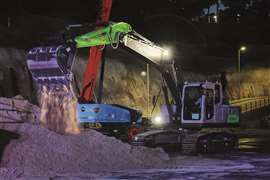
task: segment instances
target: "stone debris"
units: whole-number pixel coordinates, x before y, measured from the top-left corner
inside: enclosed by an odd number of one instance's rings
[[[37,106],[30,103],[25,99],[21,96],[19,95],[12,98],[8,98],[0,97],[0,121],[1,123],[24,122],[28,122],[35,123],[33,124],[39,123],[40,115],[40,108]]]
[[[43,127],[38,123],[34,124],[29,122],[35,122],[34,119],[23,121],[25,120],[13,114],[11,117],[21,123],[0,123],[0,128],[20,135],[20,137],[11,141],[4,150],[1,163],[0,178],[6,179],[10,179],[26,177],[44,177],[65,176],[65,175],[77,177],[81,174],[94,173],[108,173],[120,170],[136,169],[160,167],[169,157],[164,151],[159,148],[154,149],[143,147],[135,147],[114,138],[106,136],[96,131],[92,130],[75,134],[60,134]],[[27,110],[33,114],[40,111],[34,106],[29,104],[24,100],[15,98],[11,99],[4,99],[0,98],[0,103],[4,102],[10,105],[14,101],[14,108]],[[35,118],[31,116],[29,118]]]

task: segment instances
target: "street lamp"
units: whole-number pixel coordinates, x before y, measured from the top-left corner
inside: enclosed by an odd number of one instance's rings
[[[239,87],[238,92],[239,94],[238,95],[239,100],[241,97],[241,52],[242,52],[246,51],[246,47],[245,46],[241,46],[238,50],[238,89]]]
[[[141,76],[145,77],[147,74],[145,71],[142,71],[141,74]]]
[[[216,15],[213,16],[214,22],[215,23],[219,22],[218,21],[218,16]]]

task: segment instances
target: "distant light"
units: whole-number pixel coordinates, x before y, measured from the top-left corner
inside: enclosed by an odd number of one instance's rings
[[[246,49],[246,47],[245,46],[241,46],[240,49],[240,51],[245,51]]]
[[[157,125],[161,125],[162,123],[162,118],[160,116],[156,116],[153,120],[153,124]]]
[[[146,76],[147,73],[144,71],[142,71],[141,74],[141,76]]]
[[[218,21],[218,17],[219,16],[215,15],[212,17],[214,18],[214,22],[217,23]]]

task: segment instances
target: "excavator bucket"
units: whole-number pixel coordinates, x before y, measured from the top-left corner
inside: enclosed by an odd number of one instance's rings
[[[44,85],[50,87],[68,85],[72,78],[71,68],[75,53],[74,48],[61,45],[59,46],[37,47],[30,50],[27,57],[27,65],[30,72],[35,82],[40,86]]]

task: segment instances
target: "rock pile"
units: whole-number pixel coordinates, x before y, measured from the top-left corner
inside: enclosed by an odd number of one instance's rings
[[[19,134],[20,137],[11,141],[4,151],[1,163],[0,176],[5,179],[20,177],[41,176],[46,177],[63,176],[68,174],[68,176],[92,173],[103,173],[122,170],[153,167],[157,167],[163,164],[168,158],[167,154],[162,149],[152,149],[144,147],[134,147],[112,137],[105,136],[93,130],[77,134],[68,134],[62,135],[49,130],[38,123],[34,124],[27,122],[23,123],[0,123],[0,129],[2,129]],[[15,102],[15,106],[21,100],[5,99],[5,101]],[[23,120],[14,114],[12,117],[20,122]],[[36,106],[30,106],[34,109],[29,109],[30,112],[38,111]],[[19,108],[25,108],[25,106]]]

